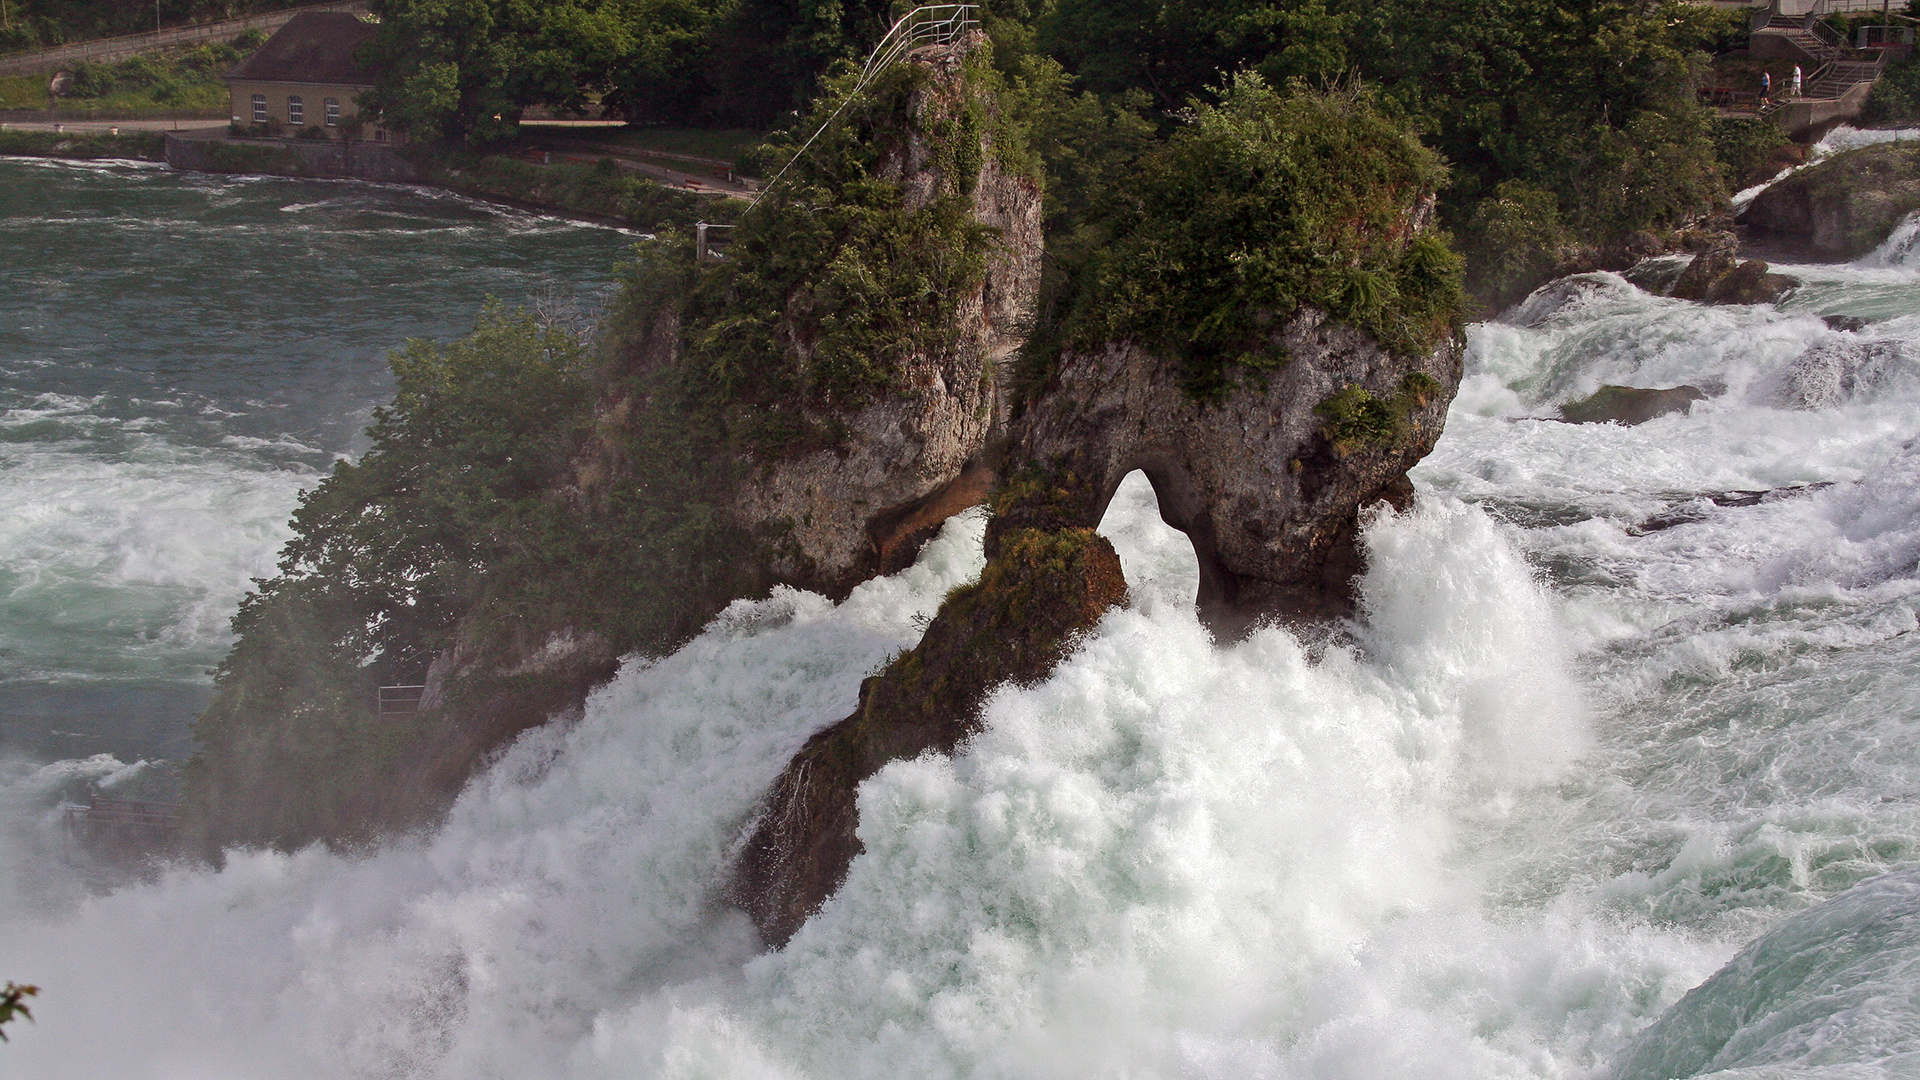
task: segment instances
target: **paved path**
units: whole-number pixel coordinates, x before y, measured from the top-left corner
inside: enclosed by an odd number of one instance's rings
[[[191,119],[169,120],[103,120],[54,122],[46,121],[11,121],[0,123],[0,128],[39,131],[93,132],[124,131],[165,131],[196,132],[209,130],[226,131],[230,122],[222,120]]]

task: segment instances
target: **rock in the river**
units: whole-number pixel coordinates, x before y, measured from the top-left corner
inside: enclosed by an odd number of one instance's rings
[[[1708,395],[1699,387],[1684,385],[1663,389],[1630,387],[1607,384],[1588,397],[1562,406],[1560,419],[1573,423],[1617,423],[1633,426],[1670,413],[1689,411],[1692,402],[1705,399]]]
[[[1920,146],[1910,142],[1875,145],[1841,153],[1779,181],[1756,197],[1738,219],[1743,229],[1805,250],[1812,257],[1836,261],[1849,260],[1867,254],[1887,238],[1905,215],[1920,208]]]
[[[1234,103],[1173,138],[1153,162],[1130,210],[1107,221],[1110,257],[1079,266],[1073,309],[1088,317],[1029,345],[1015,417],[1008,424],[981,582],[948,597],[920,645],[864,686],[858,713],[812,739],[788,765],[754,824],[729,890],[771,943],[783,942],[836,889],[857,850],[855,787],[888,761],[952,748],[978,725],[978,706],[999,682],[1043,678],[1077,635],[1125,594],[1116,556],[1094,531],[1122,478],[1140,469],[1155,488],[1162,517],[1189,537],[1200,564],[1200,613],[1223,640],[1265,618],[1318,619],[1350,612],[1361,509],[1384,500],[1402,506],[1413,494],[1405,472],[1434,445],[1461,374],[1459,263],[1428,230],[1439,169],[1408,131],[1358,127],[1313,153],[1303,151],[1365,105],[1354,97],[1278,97],[1252,75],[1235,82]],[[1405,173],[1354,188],[1342,155],[1375,137],[1380,160],[1399,160]],[[1297,215],[1324,196],[1358,234],[1330,240]],[[1304,259],[1295,244],[1345,242],[1349,250]],[[1221,161],[1241,170],[1234,185],[1221,184]],[[1232,227],[1194,227],[1211,213]]]
[[[1786,369],[1779,383],[1779,402],[1786,407],[1813,410],[1830,408],[1866,397],[1885,386],[1911,367],[1903,360],[1897,341],[1828,340],[1808,348]]]
[[[1698,254],[1674,282],[1668,293],[1671,297],[1715,304],[1755,304],[1776,302],[1786,291],[1799,285],[1799,280],[1793,277],[1769,272],[1768,264],[1760,260],[1736,260],[1729,251],[1722,249]]]
[[[996,112],[1000,106],[988,89],[970,81],[965,67],[970,51],[988,46],[981,35],[951,46],[918,50],[904,61],[916,71],[904,107],[906,138],[873,169],[876,177],[901,184],[910,213],[951,189],[970,193],[974,220],[994,231],[996,242],[984,280],[967,296],[952,298],[951,331],[905,360],[897,377],[908,391],[887,395],[850,414],[812,409],[806,419],[841,433],[832,446],[798,454],[777,454],[752,462],[738,492],[735,513],[748,530],[778,529],[790,541],[776,557],[772,572],[777,579],[839,597],[868,576],[904,567],[947,516],[983,500],[993,479],[980,457],[1006,418],[1004,363],[1023,340],[1041,265],[1041,194],[1036,178],[1006,170],[995,153],[992,124],[980,125],[980,146],[966,154],[943,150],[928,133],[959,130],[965,114]],[[978,170],[962,178],[945,175],[955,161]],[[807,342],[791,334],[789,347],[805,353]]]
[[[1062,356],[1052,386],[1013,426],[1013,458],[1077,480],[1060,526],[1095,526],[1123,477],[1137,468],[1145,473],[1155,490],[1163,518],[1190,538],[1200,565],[1200,612],[1217,633],[1232,637],[1263,616],[1294,618],[1344,614],[1350,602],[1348,584],[1361,567],[1356,548],[1359,509],[1381,499],[1402,506],[1412,493],[1405,474],[1435,443],[1460,376],[1460,349],[1448,341],[1426,356],[1396,357],[1364,334],[1304,307],[1277,334],[1291,360],[1261,386],[1244,386],[1221,403],[1198,402],[1182,390],[1174,364],[1129,344]]]
[[[1089,628],[1127,593],[1118,558],[1109,543],[1090,529],[1003,528],[1004,514],[988,532],[989,561],[978,581],[950,595],[918,646],[863,683],[856,713],[813,736],[789,764],[767,798],[739,860],[728,892],[750,915],[768,944],[781,946],[838,887],[860,844],[857,835],[857,785],[890,761],[912,758],[929,751],[948,753],[979,728],[979,709],[989,691],[1007,681],[1037,681],[1052,669],[1077,634]]]

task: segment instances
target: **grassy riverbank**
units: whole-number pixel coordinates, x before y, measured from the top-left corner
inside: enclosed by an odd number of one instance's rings
[[[103,159],[128,159],[148,161],[164,161],[164,135],[159,132],[141,131],[113,134],[98,132],[61,133],[0,128],[0,155],[29,156],[88,160]]]
[[[145,54],[114,63],[80,63],[73,66],[69,82],[60,97],[50,99],[48,77],[39,74],[0,77],[0,110],[54,110],[54,119],[93,117],[104,119],[226,117],[231,109],[223,74],[262,45],[266,36],[253,30],[229,43],[212,43]]]
[[[545,208],[647,230],[702,220],[731,222],[741,205],[738,201],[689,194],[619,169],[610,159],[589,165],[571,163],[539,164],[504,155],[459,155],[447,158],[423,157],[419,160],[429,182],[473,196],[504,201],[517,205]]]

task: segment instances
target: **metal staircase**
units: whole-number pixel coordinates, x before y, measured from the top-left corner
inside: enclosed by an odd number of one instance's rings
[[[1839,98],[1860,83],[1872,83],[1881,72],[1884,59],[1873,60],[1837,60],[1817,71],[1814,78],[1806,84],[1803,90],[1803,97],[1815,99],[1828,99]]]
[[[749,206],[750,211],[778,184],[789,168],[804,156],[821,133],[827,130],[849,104],[868,88],[882,71],[917,48],[955,43],[980,28],[979,7],[972,3],[921,5],[898,19],[868,57],[855,84],[843,97],[838,107],[760,191]]]

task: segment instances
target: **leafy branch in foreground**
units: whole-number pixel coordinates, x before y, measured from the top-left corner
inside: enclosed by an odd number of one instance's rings
[[[24,1002],[25,997],[38,996],[39,988],[33,985],[20,985],[9,981],[0,993],[0,1028],[17,1016],[32,1020],[31,1010]],[[0,1030],[0,1042],[9,1041],[4,1030]]]

